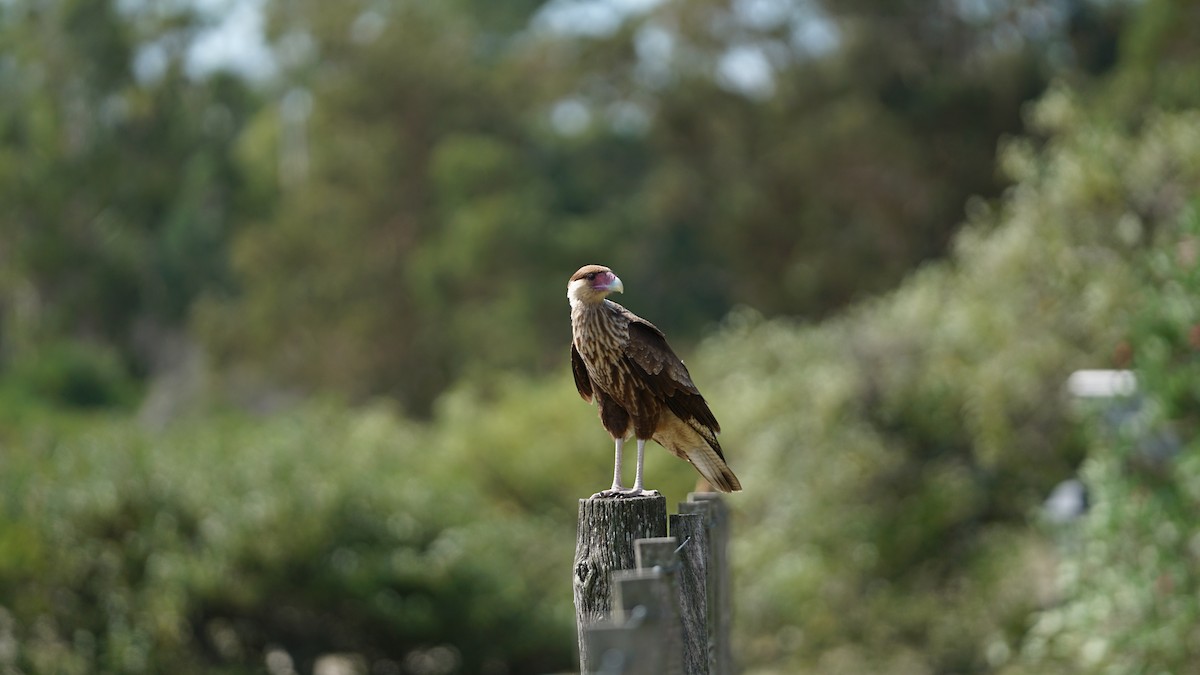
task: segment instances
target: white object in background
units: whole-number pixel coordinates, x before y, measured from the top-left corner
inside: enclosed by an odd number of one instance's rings
[[[1120,396],[1128,396],[1134,393],[1137,388],[1136,377],[1132,371],[1126,370],[1096,370],[1079,370],[1072,373],[1068,378],[1067,385],[1069,392],[1074,396],[1084,398],[1108,398]]]

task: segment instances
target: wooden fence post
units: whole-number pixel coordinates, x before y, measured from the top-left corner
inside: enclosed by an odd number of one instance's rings
[[[663,648],[672,630],[678,630],[673,618],[674,612],[670,586],[663,571],[659,569],[646,570],[618,570],[613,573],[614,607],[611,619],[588,628],[586,638],[588,645],[589,662],[582,672],[586,675],[677,675],[679,663],[678,657],[672,662],[670,651]]]
[[[636,564],[634,540],[666,536],[666,499],[660,495],[612,499],[580,499],[573,583],[581,673],[599,672],[599,666],[589,652],[586,629],[608,618],[612,608],[612,573],[617,570],[633,570]]]
[[[708,633],[712,675],[733,675],[734,669],[731,648],[731,632],[732,604],[730,570],[728,562],[729,522],[729,507],[717,493],[690,493],[688,502],[679,503],[680,513],[700,513],[704,518],[704,525],[708,536],[707,585]]]
[[[704,526],[703,515],[694,513],[680,513],[669,516],[669,531],[672,538],[680,542],[677,549],[678,568],[677,577],[680,594],[679,610],[682,628],[684,672],[690,675],[708,675],[712,672],[713,656],[709,647],[707,581],[707,553],[709,548],[708,533]]]
[[[667,653],[666,675],[679,675],[683,673],[683,633],[680,614],[681,594],[679,580],[678,543],[674,537],[660,537],[635,540],[636,563],[639,570],[656,572],[662,575],[666,583],[669,601],[668,610],[664,617],[668,627],[663,633],[659,649]]]

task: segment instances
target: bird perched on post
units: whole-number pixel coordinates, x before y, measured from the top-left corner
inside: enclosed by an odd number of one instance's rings
[[[570,303],[573,336],[571,352],[572,368],[577,389],[585,401],[597,403],[602,424],[616,442],[613,487],[595,494],[592,498],[634,496],[647,493],[643,483],[644,446],[649,439],[655,441],[679,457],[690,462],[711,485],[722,492],[741,491],[740,482],[727,465],[716,437],[721,427],[693,382],[685,365],[669,346],[659,328],[606,297],[611,293],[624,291],[622,282],[608,267],[586,264],[569,279],[567,294]],[[633,488],[623,488],[621,475],[623,444],[631,435],[637,441],[637,465]]]

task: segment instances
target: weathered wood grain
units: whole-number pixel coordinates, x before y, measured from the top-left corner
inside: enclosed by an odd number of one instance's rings
[[[698,513],[703,515],[708,538],[707,582],[708,626],[712,664],[711,671],[712,675],[733,675],[734,667],[731,645],[732,604],[730,569],[728,558],[728,546],[730,533],[729,508],[718,493],[690,493],[687,502],[680,504],[680,513]]]
[[[617,570],[633,570],[636,563],[634,541],[638,539],[666,536],[666,498],[657,495],[614,499],[580,499],[579,507],[576,551],[573,572],[573,585],[581,668],[586,673],[590,662],[586,637],[587,628],[607,619],[612,609],[612,573]]]
[[[704,526],[703,515],[695,513],[671,514],[669,521],[669,531],[672,538],[678,541],[677,558],[678,569],[676,574],[679,591],[679,612],[682,632],[684,671],[687,675],[708,675],[712,672],[713,660],[709,647],[707,581],[708,533]]]

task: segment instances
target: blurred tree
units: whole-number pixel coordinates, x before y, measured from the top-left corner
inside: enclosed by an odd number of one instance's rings
[[[7,47],[0,78],[0,214],[0,369],[38,356],[40,344],[53,339],[84,340],[116,351],[127,370],[144,373],[151,367],[162,333],[183,327],[191,301],[201,289],[228,282],[225,247],[235,212],[244,207],[237,188],[241,176],[228,152],[255,99],[242,81],[224,73],[197,79],[183,73],[184,49],[200,23],[186,10],[122,9],[117,2],[70,0],[46,3],[17,0],[0,7],[0,39]]]
[[[819,316],[862,294],[888,288],[917,263],[942,253],[970,195],[998,193],[992,158],[998,138],[1021,127],[1020,107],[1073,59],[1072,31],[1107,41],[1112,26],[1104,21],[1068,25],[1060,5],[1028,1],[1004,11],[942,3],[675,2],[640,11],[558,2],[522,2],[501,8],[467,0],[439,5],[293,2],[272,5],[274,41],[285,72],[278,106],[263,112],[244,141],[250,174],[277,176],[281,189],[276,209],[241,235],[234,261],[241,293],[207,303],[200,326],[226,363],[252,363],[309,387],[328,386],[356,398],[389,393],[418,410],[463,373],[561,364],[566,335],[562,280],[581,263],[603,261],[629,281],[634,309],[654,316],[683,344],[740,302],[773,314]],[[1118,14],[1121,6],[1104,4],[1091,11]]]
[[[630,278],[662,279],[654,316],[670,316],[691,331],[721,315],[734,303],[745,303],[772,314],[819,316],[844,305],[852,297],[888,288],[917,263],[942,254],[970,195],[996,195],[1003,184],[991,167],[998,138],[1021,129],[1021,104],[1038,94],[1053,74],[1081,60],[1069,35],[1086,32],[1096,42],[1111,41],[1115,29],[1103,20],[1075,26],[1066,17],[1074,9],[1107,16],[1120,15],[1119,4],[1020,2],[999,6],[936,2],[728,2],[697,0],[664,4],[606,37],[552,42],[550,62],[561,67],[562,96],[572,96],[618,126],[629,109],[642,111],[651,163],[632,197],[637,209],[636,243],[622,251],[637,265]],[[681,283],[689,289],[689,298],[673,297]],[[712,271],[700,280],[692,273],[698,268]]]
[[[1120,33],[1119,57],[1115,74],[1099,83],[1098,98],[1114,117],[1135,122],[1159,110],[1182,110],[1200,106],[1200,91],[1193,84],[1200,75],[1200,42],[1191,28],[1200,20],[1200,7],[1183,0],[1152,0],[1144,3]]]
[[[278,176],[281,188],[275,213],[247,229],[232,257],[245,293],[228,301],[216,297],[202,314],[202,325],[222,358],[259,364],[309,385],[329,387],[356,396],[386,393],[421,407],[469,363],[526,364],[539,344],[531,315],[540,270],[556,271],[545,252],[549,192],[539,183],[536,154],[522,143],[517,122],[528,84],[496,69],[496,57],[479,42],[479,27],[455,5],[398,5],[386,8],[312,2],[276,6],[275,29],[284,45],[304,45],[287,67],[286,81],[294,86],[243,141],[252,173]]]

